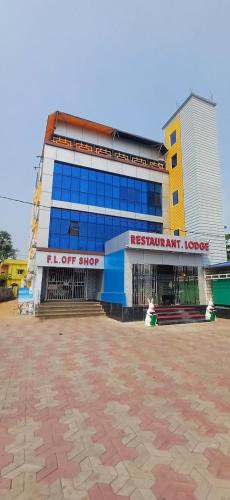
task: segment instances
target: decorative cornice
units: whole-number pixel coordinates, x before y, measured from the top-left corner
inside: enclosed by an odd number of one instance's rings
[[[154,160],[125,152],[120,151],[98,145],[92,144],[87,142],[81,141],[55,134],[46,142],[46,144],[75,151],[86,154],[121,162],[127,164],[138,166],[152,170],[168,173],[166,169],[166,165],[165,161],[161,160]]]

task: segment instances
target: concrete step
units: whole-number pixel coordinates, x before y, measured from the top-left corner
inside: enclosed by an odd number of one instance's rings
[[[36,306],[36,309],[39,310],[63,310],[61,309],[68,310],[84,310],[82,309],[88,310],[89,308],[95,310],[101,308],[101,306],[98,302],[98,304],[90,304],[85,303],[81,304],[66,304],[68,305],[62,304],[57,304],[53,305],[47,304],[43,304]]]
[[[176,306],[156,306],[155,309],[157,316],[159,325],[180,324],[192,323],[197,322],[201,322],[205,321],[205,306],[201,305],[180,305]]]
[[[87,302],[86,300],[81,302],[76,302],[69,300],[71,301],[65,302],[63,299],[62,301],[52,302],[42,302],[41,304],[37,304],[37,307],[70,307],[75,306],[73,307],[90,306],[99,306],[102,304],[99,302]]]
[[[51,312],[53,311],[38,313],[40,314],[35,313],[35,316],[39,318],[39,319],[58,318],[67,317],[71,318],[72,317],[88,317],[105,316],[105,312],[103,310],[101,311],[92,312],[88,311],[84,312],[63,311]]]
[[[159,320],[162,319],[182,319],[186,320],[184,319],[204,318],[204,316],[203,314],[195,313],[190,313],[192,314],[184,315],[177,314],[173,315],[170,314],[166,315],[157,315],[157,316]]]
[[[105,314],[100,302],[80,302],[64,301],[60,302],[56,301],[54,302],[47,302],[37,305],[35,309],[35,316],[42,319],[49,318],[75,317],[85,317],[104,316]]]

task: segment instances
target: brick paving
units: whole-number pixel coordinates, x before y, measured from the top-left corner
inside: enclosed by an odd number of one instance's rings
[[[107,318],[92,318],[49,320],[42,321],[29,317],[17,317],[16,303],[0,304],[0,344],[1,352],[0,375],[0,498],[4,500],[128,500],[230,500],[230,494],[230,320],[219,320],[215,323],[171,326],[147,329],[140,323],[121,324]]]

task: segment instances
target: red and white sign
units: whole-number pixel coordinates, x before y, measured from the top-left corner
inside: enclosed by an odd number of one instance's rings
[[[36,265],[39,266],[55,267],[76,268],[104,269],[104,256],[99,255],[85,254],[81,254],[61,253],[37,251],[36,256]]]
[[[151,250],[168,251],[174,252],[193,253],[201,254],[209,252],[209,242],[207,241],[189,238],[177,237],[166,235],[161,235],[154,233],[143,233],[133,232],[129,231],[129,240],[128,247],[131,248],[147,249]]]

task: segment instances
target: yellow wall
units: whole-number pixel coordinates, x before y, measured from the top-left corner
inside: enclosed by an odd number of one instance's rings
[[[11,259],[6,259],[6,260],[2,262],[0,268],[0,272],[5,274],[8,277],[6,281],[6,286],[11,288],[12,284],[16,284],[19,286],[14,288],[15,295],[17,295],[17,288],[21,286],[21,281],[23,280],[27,273],[27,261],[23,260]],[[23,270],[23,273],[21,274],[18,273],[18,270]]]
[[[40,203],[41,193],[42,185],[41,181],[37,181],[37,182],[34,193],[33,200],[33,204],[38,207],[39,207]],[[34,217],[36,216],[34,214],[32,218],[31,228],[32,236],[32,240],[36,240],[38,229],[38,217]],[[29,251],[29,259],[31,259],[33,255],[33,248],[34,247],[30,246]]]
[[[181,142],[181,137],[180,120],[177,116],[167,127],[165,130],[165,143],[168,150],[166,157],[166,163],[167,169],[169,173],[169,227],[170,227],[169,231],[172,235],[176,229],[180,229],[180,236],[185,236],[185,225],[184,202],[183,177],[182,153]],[[178,189],[179,201],[177,205],[173,205],[172,200],[172,193]],[[172,168],[171,164],[171,160],[172,156],[177,153],[177,167]],[[170,140],[170,136],[173,131],[176,131],[176,142],[171,146]]]
[[[38,205],[40,201],[41,193],[41,181],[38,181],[36,186],[35,189],[33,199],[33,203],[36,205]]]

